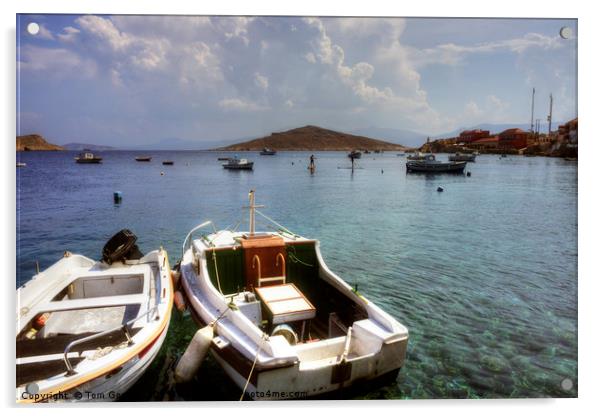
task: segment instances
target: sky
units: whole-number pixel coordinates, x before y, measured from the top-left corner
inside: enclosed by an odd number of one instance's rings
[[[347,132],[372,127],[409,130],[435,135],[483,123],[530,123],[532,87],[536,89],[535,118],[546,120],[550,93],[554,98],[553,121],[565,122],[577,116],[577,22],[573,19],[329,18],[307,17],[263,17],[88,15],[17,15],[17,134],[39,133],[55,144],[78,142],[127,147],[174,139],[207,142],[247,139],[310,124]],[[41,30],[33,36],[26,30],[29,23],[37,22]],[[562,27],[572,28],[572,36],[565,40],[558,34]]]

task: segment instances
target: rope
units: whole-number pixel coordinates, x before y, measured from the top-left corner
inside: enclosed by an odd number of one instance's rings
[[[242,401],[243,399],[249,384],[250,380],[258,359],[259,354],[264,343],[267,339],[266,333],[262,333],[262,341],[257,350],[252,366],[241,395],[239,401]]]
[[[294,237],[298,237],[299,236],[289,230],[285,227],[269,217],[258,210],[256,208],[255,212],[258,213],[258,214],[282,229],[282,230],[286,232]]]
[[[313,267],[314,265],[306,263],[299,259],[296,255],[296,250],[294,246],[288,246],[287,249],[287,253],[290,260],[294,263],[299,263],[307,267]]]
[[[221,287],[219,276],[217,264],[217,259],[215,249],[215,247],[214,246],[212,252],[215,269],[216,277],[219,292],[223,295],[223,293]]]

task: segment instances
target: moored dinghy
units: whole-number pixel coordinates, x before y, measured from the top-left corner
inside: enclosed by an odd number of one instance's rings
[[[115,400],[139,378],[157,355],[168,330],[173,296],[167,253],[162,249],[142,255],[135,244],[136,237],[127,230],[123,230],[108,242],[103,251],[103,261],[95,261],[86,257],[66,252],[62,259],[33,278],[17,290],[16,350],[17,360],[16,399],[21,402],[86,400],[103,401]]]
[[[278,232],[255,232],[255,215],[254,192],[250,191],[249,233],[230,230],[212,231],[198,239],[190,239],[194,233],[213,224],[208,221],[194,228],[184,240],[181,266],[181,280],[193,318],[202,326],[212,325],[214,330],[211,352],[233,381],[253,399],[305,398],[338,390],[356,383],[397,374],[404,362],[408,338],[408,330],[388,314],[359,294],[326,266],[320,253],[318,241],[296,235],[257,211],[264,218],[269,220]]]

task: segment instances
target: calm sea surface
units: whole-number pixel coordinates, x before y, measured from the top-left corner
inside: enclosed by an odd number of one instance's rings
[[[281,152],[275,157],[238,153],[255,161],[254,172],[226,171],[217,160],[218,152],[183,152],[150,152],[152,163],[134,162],[134,152],[104,152],[101,165],[77,165],[72,152],[22,152],[16,157],[28,166],[17,170],[17,287],[32,277],[37,260],[42,270],[60,259],[65,249],[98,259],[105,241],[122,227],[132,229],[143,252],[165,246],[174,265],[179,258],[182,240],[191,228],[209,218],[221,229],[246,218],[247,191],[255,187],[258,203],[267,205],[262,211],[295,232],[320,240],[323,254],[330,268],[409,328],[410,334],[406,363],[395,382],[372,390],[369,386],[353,398],[473,398],[577,396],[577,163],[552,158],[482,155],[468,167],[472,177],[453,175],[429,176],[405,173],[405,158],[392,153],[363,155],[353,173],[344,152],[317,153],[317,170],[313,176],[308,173],[308,152]],[[176,388],[169,385],[172,366],[196,330],[189,317],[174,313],[168,338],[157,361],[124,398],[128,400],[238,400],[239,391],[211,358],[205,362],[194,385]],[[113,191],[123,192],[123,203],[113,204]],[[175,166],[162,166],[161,160],[175,160]]]

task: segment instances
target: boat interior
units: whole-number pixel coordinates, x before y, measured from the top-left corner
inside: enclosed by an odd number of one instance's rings
[[[137,320],[128,326],[128,333],[122,328],[125,324],[141,316],[154,306],[157,297],[155,280],[158,275],[158,267],[145,264],[131,266],[125,271],[117,269],[114,273],[101,272],[97,271],[82,275],[72,280],[51,299],[39,307],[39,312],[25,325],[16,338],[17,378],[16,382],[17,386],[63,373],[67,370],[63,355],[68,345],[74,341],[81,340],[70,348],[68,357],[73,367],[86,358],[93,358],[98,351],[110,347],[119,346],[139,332],[144,323],[144,319]]]
[[[206,250],[207,269],[212,284],[230,303],[234,303],[247,317],[268,335],[283,335],[290,345],[298,345],[298,351],[307,350],[307,355],[311,349],[309,344],[327,340],[339,354],[344,339],[354,322],[367,319],[368,315],[364,306],[347,296],[320,276],[320,267],[316,252],[316,242],[312,240],[289,241],[275,234],[264,234],[239,239],[234,250],[230,247],[210,249]],[[328,343],[319,342],[322,356]]]

